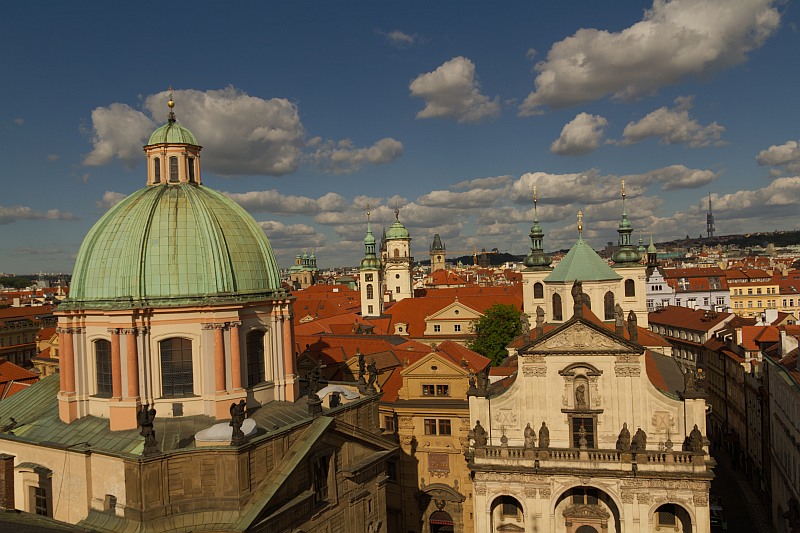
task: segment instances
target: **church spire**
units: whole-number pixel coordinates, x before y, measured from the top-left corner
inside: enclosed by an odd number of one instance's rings
[[[379,269],[381,264],[381,263],[376,254],[376,240],[372,232],[371,225],[369,205],[367,207],[367,221],[368,223],[366,235],[364,239],[365,251],[365,256],[361,263],[361,269]]]
[[[522,263],[528,268],[544,268],[550,266],[551,260],[544,252],[543,243],[544,232],[539,224],[537,207],[538,199],[536,187],[534,185],[533,190],[534,216],[533,221],[529,236],[531,240],[531,250]]]
[[[625,181],[622,179],[621,184],[622,210],[622,217],[619,224],[618,231],[619,236],[618,241],[619,248],[612,254],[612,258],[615,263],[633,263],[641,260],[641,254],[635,248],[631,242],[631,236],[633,229],[628,219],[625,202],[626,196],[625,185]]]

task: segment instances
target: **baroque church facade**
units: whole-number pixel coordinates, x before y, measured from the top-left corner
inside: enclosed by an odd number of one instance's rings
[[[254,219],[232,200],[201,183],[200,146],[193,134],[176,121],[170,94],[168,122],[152,133],[144,149],[147,165],[146,184],[113,207],[90,229],[78,253],[69,297],[57,309],[60,370],[0,404],[0,507],[44,515],[97,532],[139,531],[162,532],[209,531],[219,532],[338,531],[363,533],[386,530],[386,464],[397,448],[379,435],[377,394],[351,386],[346,399],[322,393],[317,379],[309,380],[301,397],[292,324],[294,298],[283,289],[270,242]]]
[[[701,533],[710,531],[709,489],[714,461],[709,457],[705,432],[706,403],[703,394],[691,383],[685,383],[673,359],[650,352],[637,343],[635,320],[612,331],[588,317],[589,309],[580,303],[573,308],[573,316],[545,334],[540,321],[531,341],[519,350],[516,376],[490,385],[482,379],[470,390],[470,445],[465,453],[472,474],[476,533],[502,531],[576,533],[675,531]],[[573,291],[579,303],[583,296],[578,282]]]

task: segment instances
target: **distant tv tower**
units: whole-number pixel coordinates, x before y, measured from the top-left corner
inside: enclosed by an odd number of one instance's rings
[[[715,229],[714,224],[714,217],[712,211],[711,198],[711,194],[709,191],[709,196],[708,201],[709,205],[707,215],[707,234],[708,238],[713,238]]]

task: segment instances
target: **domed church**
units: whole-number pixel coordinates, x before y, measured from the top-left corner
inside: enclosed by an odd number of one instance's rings
[[[380,436],[377,389],[346,382],[329,383],[313,372],[304,381],[304,398],[300,398],[292,322],[293,297],[282,289],[273,251],[260,226],[239,205],[201,183],[200,144],[170,110],[168,122],[153,133],[144,148],[147,164],[147,184],[108,211],[87,234],[78,254],[69,298],[57,308],[60,370],[0,403],[0,510],[23,510],[99,532],[144,531],[155,533],[224,532],[341,531],[347,533],[382,531],[387,523],[387,471],[396,454],[396,445]]]
[[[136,413],[142,404],[154,406],[159,417],[205,415],[227,420],[231,403],[245,399],[249,407],[275,400],[295,401],[299,392],[292,349],[291,306],[289,295],[281,288],[280,274],[269,241],[255,220],[230,198],[201,184],[201,147],[192,133],[176,122],[172,98],[168,122],[153,132],[144,148],[147,165],[147,184],[110,209],[89,231],[78,252],[69,298],[57,309],[61,358],[59,405],[60,420],[68,423],[86,415],[109,418],[112,431],[137,427]]]

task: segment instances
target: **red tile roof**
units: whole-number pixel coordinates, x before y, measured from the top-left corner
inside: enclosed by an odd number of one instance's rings
[[[391,318],[389,326],[393,329],[395,324],[404,323],[408,325],[408,334],[414,337],[423,337],[426,328],[425,319],[456,301],[474,310],[483,313],[495,303],[513,305],[522,311],[522,292],[520,286],[506,286],[502,287],[466,287],[454,289],[439,289],[426,291],[426,296],[404,299],[394,305],[384,313]]]
[[[724,312],[710,313],[704,310],[693,309],[677,306],[667,306],[648,314],[649,323],[669,327],[674,327],[696,331],[702,331],[707,332],[722,322],[730,318],[732,314]]]

